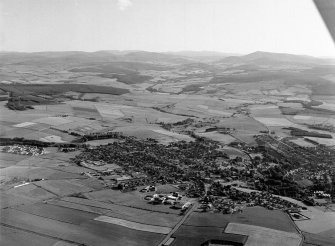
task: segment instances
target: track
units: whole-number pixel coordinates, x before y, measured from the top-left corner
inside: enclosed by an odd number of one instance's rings
[[[175,226],[170,232],[170,233],[166,235],[166,236],[162,241],[162,242],[157,245],[159,246],[163,246],[171,237],[179,228],[185,221],[188,217],[195,209],[198,205],[197,201],[196,203],[195,201],[194,203],[184,216]]]

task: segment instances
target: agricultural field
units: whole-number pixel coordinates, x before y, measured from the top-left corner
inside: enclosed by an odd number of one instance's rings
[[[147,200],[144,199],[145,193],[139,193],[138,191],[123,193],[119,191],[111,190],[103,190],[99,191],[91,192],[85,194],[85,196],[92,200],[108,203],[116,204],[144,210],[156,212],[166,213],[174,215],[180,214],[178,210],[174,210],[169,208],[170,206],[161,204],[153,206],[149,204]]]
[[[299,228],[301,230],[308,233],[317,234],[320,236],[325,236],[325,237],[330,239],[330,238],[334,240],[335,224],[335,215],[333,211],[328,211],[324,209],[320,209],[311,207],[308,210],[303,212],[302,215],[306,216],[310,220],[301,221],[297,221],[295,222]]]
[[[198,133],[199,136],[208,138],[221,143],[225,144],[225,145],[230,143],[236,140],[235,138],[231,136],[226,134],[222,134],[214,131],[215,132],[202,133]]]
[[[281,246],[297,246],[301,244],[302,239],[300,235],[293,233],[289,233],[285,232],[257,226],[251,225],[247,225],[236,223],[229,223],[225,229],[226,233],[238,234],[248,236],[248,239],[245,245],[252,246],[264,246],[268,245]]]
[[[270,211],[260,207],[251,207],[245,209],[242,214],[235,214],[231,215],[210,213],[209,214],[199,213],[193,213],[185,223],[185,224],[189,226],[200,226],[198,225],[213,227],[226,227],[227,223],[231,222],[238,223],[253,225],[269,228],[276,230],[289,232],[293,233],[297,232],[295,228],[294,224],[290,219],[288,215],[281,211],[276,210]]]
[[[150,232],[154,233],[167,234],[171,231],[171,228],[167,227],[150,225],[124,220],[107,216],[100,216],[94,219],[94,220],[117,225],[121,226],[135,230],[142,231]]]

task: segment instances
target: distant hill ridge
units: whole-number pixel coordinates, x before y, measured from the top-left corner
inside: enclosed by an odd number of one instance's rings
[[[241,64],[246,64],[269,65],[281,63],[294,64],[294,63],[299,64],[325,64],[329,63],[329,59],[323,59],[305,55],[299,55],[283,53],[276,53],[260,51],[256,51],[247,55],[241,56],[231,56],[217,61],[217,63],[228,64],[232,64],[236,63]]]
[[[34,63],[45,63],[68,62],[72,63],[103,62],[120,62],[125,61],[151,63],[174,64],[185,64],[197,62],[201,62],[205,63],[209,62],[213,62],[217,64],[244,64],[267,65],[294,64],[315,64],[322,65],[331,63],[331,59],[325,59],[304,55],[297,55],[282,53],[277,53],[258,51],[245,55],[236,55],[236,54],[211,51],[189,51],[167,52],[155,52],[132,50],[121,51],[117,50],[103,50],[92,52],[76,51],[56,51],[34,52],[30,53],[24,52],[0,52],[0,64],[14,62],[24,63],[29,64],[29,62]],[[334,60],[332,62],[334,65]]]

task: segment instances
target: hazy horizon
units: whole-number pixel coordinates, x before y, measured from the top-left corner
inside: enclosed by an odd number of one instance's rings
[[[50,0],[1,0],[0,6],[0,51],[9,52],[36,52],[75,51],[94,52],[104,50],[128,50],[158,52],[202,51],[243,54],[248,54],[257,51],[303,55],[309,55],[319,57],[335,57],[335,46],[316,8],[311,0],[298,0],[294,1],[284,0],[237,0],[233,1],[225,0],[195,0],[191,1],[181,0]]]

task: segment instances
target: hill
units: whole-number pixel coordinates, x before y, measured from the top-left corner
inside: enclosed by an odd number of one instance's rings
[[[326,59],[323,59],[310,56],[302,55],[298,55],[282,53],[275,53],[267,52],[258,51],[242,56],[231,56],[217,61],[217,63],[222,64],[247,64],[266,65],[270,65],[291,64],[326,64],[330,62]]]

